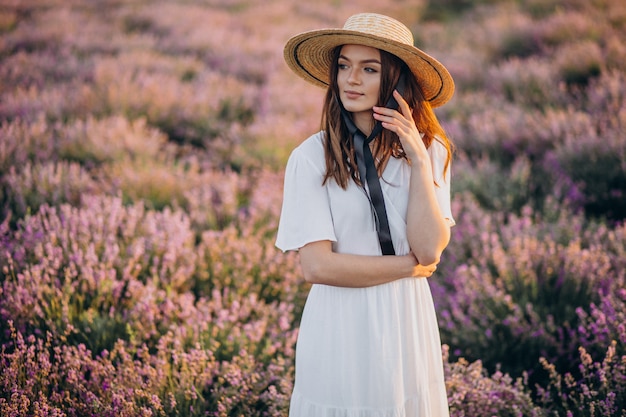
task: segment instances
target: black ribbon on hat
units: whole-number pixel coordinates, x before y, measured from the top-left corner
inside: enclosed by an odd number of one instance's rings
[[[380,247],[383,255],[395,255],[384,199],[374,159],[369,145],[380,133],[383,128],[381,122],[377,121],[368,138],[357,128],[352,119],[349,112],[340,104],[343,119],[349,132],[353,137],[357,167],[363,188],[373,210]],[[392,95],[386,104],[387,108],[397,109],[398,103]],[[404,90],[404,77],[401,77],[396,88],[401,95]]]

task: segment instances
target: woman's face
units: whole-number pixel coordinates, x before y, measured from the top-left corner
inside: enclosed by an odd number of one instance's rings
[[[379,49],[360,45],[343,45],[338,60],[338,68],[337,81],[341,102],[346,110],[353,113],[353,117],[358,127],[361,123],[366,126],[372,122],[372,107],[376,105],[378,101],[381,81],[381,58]]]

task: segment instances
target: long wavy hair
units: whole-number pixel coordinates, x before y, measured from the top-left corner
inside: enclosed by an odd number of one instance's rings
[[[332,177],[344,190],[348,186],[350,179],[361,185],[355,157],[353,140],[342,117],[338,84],[337,82],[339,57],[342,46],[338,46],[333,52],[333,58],[330,69],[330,83],[325,97],[322,115],[321,128],[325,134],[325,153],[326,171],[324,179],[324,184]],[[444,167],[445,172],[451,160],[453,151],[453,145],[442,128],[429,102],[425,101],[421,88],[405,63],[393,54],[380,50],[381,58],[381,81],[378,102],[377,106],[384,106],[392,94],[402,74],[405,74],[406,84],[403,96],[412,110],[414,120],[419,131],[424,134],[422,139],[427,149],[436,139],[447,149],[448,154]],[[384,128],[378,137],[373,143],[372,152],[380,177],[390,157],[407,159],[398,135]]]

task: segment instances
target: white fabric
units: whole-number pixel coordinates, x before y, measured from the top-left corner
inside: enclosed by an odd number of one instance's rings
[[[290,406],[290,417],[445,417],[449,415],[444,381],[439,332],[428,279],[406,278],[385,284],[366,288],[345,288],[314,284],[307,299],[300,327],[296,350],[296,378]],[[322,186],[325,167],[322,132],[305,141],[293,151],[286,168],[283,205],[276,243],[282,251],[297,250],[309,242],[331,240],[335,252],[367,255],[381,255],[371,209],[363,190],[352,182],[345,191],[332,180]],[[391,158],[381,179],[394,247],[398,255],[408,254],[409,248],[406,233],[406,218],[410,169],[405,160]],[[436,193],[442,214],[454,225],[454,220],[450,211],[450,173],[442,174],[446,153],[442,145],[435,140],[429,150],[437,184]]]

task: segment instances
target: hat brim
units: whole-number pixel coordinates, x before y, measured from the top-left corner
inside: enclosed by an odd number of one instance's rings
[[[301,33],[291,38],[286,44],[284,50],[284,58],[289,67],[299,76],[312,84],[326,88],[329,84],[329,72],[334,48],[341,45],[350,44],[364,45],[380,49],[395,55],[406,63],[422,88],[426,100],[430,102],[432,107],[438,107],[450,100],[454,93],[454,82],[448,70],[437,60],[414,46],[398,42],[392,40],[361,32],[342,29],[324,29]]]

